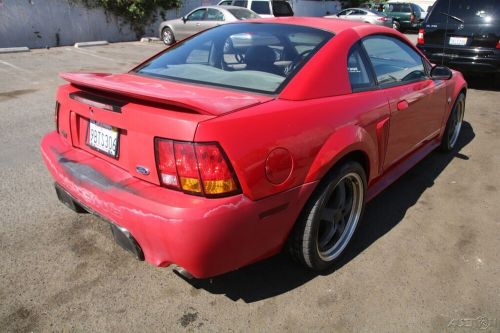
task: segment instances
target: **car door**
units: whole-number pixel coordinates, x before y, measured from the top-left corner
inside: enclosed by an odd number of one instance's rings
[[[374,35],[363,39],[362,43],[372,66],[378,86],[388,99],[391,112],[389,135],[385,159],[384,168],[389,167],[427,142],[437,137],[440,131],[442,121],[445,113],[446,97],[445,81],[432,81],[429,76],[431,66],[415,49],[404,41],[387,35]]]
[[[178,28],[176,32],[177,36],[176,37],[180,40],[188,37],[202,30],[202,24],[206,23],[204,22],[206,14],[206,8],[201,8],[193,11],[186,16],[183,24]]]
[[[366,14],[367,13],[363,11],[358,9],[355,9],[351,11],[352,12],[348,14],[348,19],[355,21],[363,21]]]
[[[220,10],[213,8],[208,8],[207,11],[206,19],[202,25],[201,25],[204,29],[202,30],[206,29],[223,24],[226,19],[224,14]],[[226,18],[231,20],[231,17]]]

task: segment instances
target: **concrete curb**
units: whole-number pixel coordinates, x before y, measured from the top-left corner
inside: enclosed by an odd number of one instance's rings
[[[24,52],[28,52],[31,50],[27,47],[13,47],[11,48],[0,48],[0,54],[5,53],[15,53]]]
[[[83,42],[75,43],[74,46],[75,47],[77,48],[95,46],[101,46],[110,44],[107,42],[109,41],[92,41],[90,42]]]
[[[140,39],[140,42],[157,42],[161,40],[157,37],[144,37]]]

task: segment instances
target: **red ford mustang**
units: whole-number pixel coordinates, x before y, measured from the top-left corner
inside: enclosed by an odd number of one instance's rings
[[[69,73],[60,74],[70,83],[59,87],[55,112],[56,130],[46,135],[41,142],[43,158],[56,183],[56,191],[60,200],[77,212],[92,212],[108,222],[118,243],[141,259],[162,267],[174,264],[195,277],[204,278],[227,272],[278,253],[286,245],[293,257],[311,269],[327,269],[342,255],[360,221],[364,204],[437,147],[449,152],[456,144],[464,114],[466,83],[460,73],[432,64],[402,35],[389,28],[330,19],[308,18],[281,18],[224,25],[208,30],[181,42],[149,59],[124,75]]]

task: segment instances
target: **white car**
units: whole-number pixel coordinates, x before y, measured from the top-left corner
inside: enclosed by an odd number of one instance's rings
[[[265,18],[287,16],[293,16],[294,14],[291,5],[287,1],[283,0],[223,0],[218,3],[219,6],[229,6],[227,5],[242,7],[249,9],[257,13],[261,17]]]

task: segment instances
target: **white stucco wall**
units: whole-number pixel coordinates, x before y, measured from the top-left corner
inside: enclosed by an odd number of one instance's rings
[[[104,40],[111,42],[137,40],[137,36],[123,20],[112,15],[106,15],[102,9],[89,9],[68,0],[0,0],[0,47],[11,47],[26,46],[32,48],[42,48],[47,46],[66,45],[71,45],[77,42]],[[218,0],[184,0],[181,8],[165,12],[167,19],[178,17],[201,5],[215,4]],[[146,36],[157,36],[157,28],[162,19],[159,17],[146,28]]]

